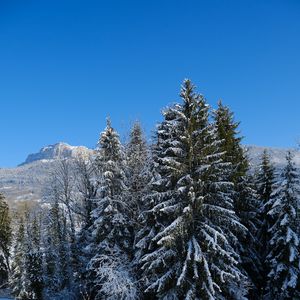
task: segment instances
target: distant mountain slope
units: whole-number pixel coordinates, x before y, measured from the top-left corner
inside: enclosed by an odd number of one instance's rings
[[[4,169],[0,169],[0,191],[6,196],[9,201],[14,200],[40,200],[41,196],[41,192],[44,185],[54,165],[54,160],[40,160],[24,165],[14,168]]]
[[[20,164],[22,165],[31,163],[35,161],[45,160],[56,159],[73,158],[81,155],[82,156],[87,156],[93,151],[83,146],[70,146],[69,144],[60,142],[56,144],[47,146],[42,148],[38,153],[30,154],[27,158],[24,163]]]
[[[42,195],[42,190],[49,175],[53,169],[56,161],[60,159],[64,159],[73,158],[79,156],[90,156],[94,151],[82,146],[71,146],[65,143],[58,143],[43,148],[37,153],[29,155],[24,163],[15,168],[6,168],[0,169],[0,192],[4,193],[9,201],[15,201],[40,200]],[[289,149],[260,147],[256,146],[246,146],[247,151],[253,167],[257,165],[264,149],[267,149],[271,156],[271,159],[278,168],[285,166],[285,157],[286,153]],[[297,166],[300,167],[300,152],[294,149],[290,149],[293,152],[295,161]]]
[[[56,162],[60,159],[68,159],[78,157],[87,157],[93,153],[93,150],[87,148],[82,146],[71,146],[65,143],[56,143],[58,144],[48,146],[43,148],[37,153],[29,155],[24,163],[15,168],[4,168],[0,169],[0,192],[4,194],[9,201],[33,200],[38,201],[41,199],[42,194],[42,190],[53,169]]]
[[[267,150],[271,158],[271,160],[275,165],[276,167],[281,168],[285,165],[285,158],[288,151],[291,151],[294,157],[295,164],[299,167],[300,167],[300,151],[295,149],[281,148],[264,147],[258,146],[246,146],[247,152],[248,150],[248,155],[253,166],[259,165],[258,164],[265,148]]]

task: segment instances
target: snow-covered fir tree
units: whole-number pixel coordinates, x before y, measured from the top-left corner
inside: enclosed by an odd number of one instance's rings
[[[289,151],[286,158],[287,164],[275,189],[271,196],[271,199],[266,204],[269,208],[268,215],[273,219],[273,226],[269,229],[270,237],[270,243],[269,252],[267,259],[270,271],[268,275],[267,294],[266,299],[278,300],[289,299],[300,299],[300,263],[299,240],[299,219],[300,187],[299,175],[295,167],[291,153]]]
[[[13,252],[12,267],[10,279],[10,284],[12,291],[12,293],[15,297],[20,298],[24,287],[25,277],[25,233],[24,218],[21,216],[18,220],[18,228],[15,234],[15,237],[13,245]]]
[[[51,205],[46,227],[46,234],[44,244],[45,270],[44,278],[45,284],[45,292],[46,298],[53,299],[51,298],[60,299],[59,297],[66,299],[63,295],[69,294],[68,299],[72,299],[71,294],[72,294],[71,287],[70,278],[72,278],[72,272],[69,246],[67,230],[66,219],[61,209],[57,200]]]
[[[231,163],[230,170],[230,177],[233,182],[236,183],[240,180],[241,177],[245,176],[248,170],[249,164],[244,150],[241,144],[243,138],[240,134],[239,129],[239,122],[234,121],[234,113],[227,106],[223,105],[219,100],[217,109],[213,111],[213,115],[214,119],[217,129],[217,133],[218,137],[221,141],[220,145],[220,149],[223,153],[223,160]]]
[[[142,199],[142,209],[140,213],[139,220],[142,226],[137,232],[135,238],[135,264],[138,270],[139,283],[144,290],[148,279],[143,274],[141,267],[141,258],[155,248],[156,243],[152,240],[163,226],[164,222],[167,227],[168,220],[165,215],[160,214],[160,218],[152,208],[157,204],[161,202],[164,197],[172,198],[172,194],[175,193],[175,185],[171,182],[176,182],[176,177],[178,181],[178,177],[175,173],[170,174],[168,166],[169,161],[165,157],[165,153],[170,147],[174,149],[176,148],[177,143],[173,136],[172,122],[176,119],[176,115],[172,109],[168,109],[163,112],[165,121],[157,125],[157,129],[154,138],[154,143],[151,147],[149,167],[150,176],[150,180],[147,186],[147,192]],[[169,151],[168,155],[172,156],[175,154]]]
[[[247,229],[246,234],[238,234],[239,241],[236,246],[241,258],[241,266],[246,273],[250,282],[248,295],[249,299],[258,299],[260,295],[260,288],[263,278],[263,268],[260,253],[260,243],[257,235],[262,225],[262,223],[259,218],[261,206],[256,191],[253,177],[248,171],[236,184],[235,191],[236,193],[235,198],[235,210],[241,222]]]
[[[265,292],[266,284],[268,280],[267,276],[269,272],[269,267],[266,261],[267,256],[270,248],[269,242],[271,237],[269,231],[273,223],[270,215],[267,214],[270,209],[270,200],[274,185],[275,181],[275,169],[270,160],[270,157],[267,150],[264,150],[260,160],[260,162],[255,172],[255,183],[256,189],[260,203],[260,212],[258,218],[261,224],[258,233],[257,237],[259,241],[259,254],[262,267],[262,273],[261,271],[262,279],[258,287],[262,296]]]
[[[273,185],[275,181],[275,169],[273,165],[270,160],[270,156],[267,150],[265,149],[261,157],[260,162],[257,168],[256,173],[256,189],[261,201],[265,204],[269,201],[273,190]]]
[[[130,137],[129,141],[126,146],[126,183],[128,191],[128,201],[133,219],[137,222],[137,219],[141,212],[143,204],[142,198],[143,199],[147,190],[147,185],[150,180],[150,170],[149,172],[150,159],[149,152],[142,128],[139,122],[135,122],[132,128],[130,133]]]
[[[32,215],[26,208],[24,213],[20,217],[17,234],[14,243],[14,252],[12,267],[12,274],[10,280],[13,294],[17,299],[28,300],[44,300],[44,294],[43,254],[41,244],[41,232],[40,221],[37,217]]]
[[[231,197],[233,184],[224,178],[228,165],[222,161],[215,128],[209,122],[209,108],[203,97],[194,92],[194,87],[190,81],[186,79],[181,91],[182,104],[178,104],[170,108],[164,115],[171,116],[170,120],[165,119],[163,128],[168,128],[168,132],[162,131],[158,133],[165,144],[164,152],[160,154],[160,160],[164,162],[163,168],[159,167],[158,173],[162,172],[161,177],[154,185],[157,188],[153,191],[154,205],[152,209],[155,219],[155,223],[150,233],[148,252],[140,259],[146,288],[145,292],[160,299],[242,299],[247,291],[243,283],[245,278],[238,266],[238,256],[233,247],[232,241],[238,241],[234,233],[244,229],[234,212],[233,201]],[[167,142],[164,136],[170,138]]]
[[[43,254],[41,246],[41,226],[40,221],[35,215],[30,222],[27,218],[27,222],[26,231],[27,231],[25,243],[25,254],[24,252],[25,260],[25,268],[26,272],[25,287],[23,297],[23,299],[42,300],[43,298],[44,281],[43,274]]]
[[[239,122],[234,121],[234,115],[227,106],[224,106],[220,100],[217,109],[213,111],[213,115],[217,130],[217,136],[220,141],[220,149],[222,153],[222,161],[230,163],[228,170],[230,174],[223,174],[229,177],[234,184],[234,188],[232,196],[234,200],[234,209],[241,222],[247,229],[247,233],[241,232],[238,236],[238,241],[235,246],[241,257],[241,264],[251,283],[251,287],[249,293],[249,298],[256,298],[259,294],[259,285],[261,284],[262,276],[261,278],[262,268],[259,253],[259,242],[257,238],[257,234],[260,228],[261,223],[258,217],[260,210],[260,203],[256,192],[253,178],[249,173],[249,162],[245,151],[241,144],[242,138],[239,132]]]
[[[10,271],[10,253],[11,247],[12,237],[11,218],[9,208],[7,203],[4,197],[1,193],[0,196],[0,286],[2,286],[7,282]]]
[[[96,199],[96,207],[92,212],[93,224],[91,228],[92,242],[89,247],[92,254],[88,267],[90,274],[91,281],[88,290],[90,289],[92,299],[137,299],[137,294],[134,280],[130,273],[130,256],[132,249],[132,228],[130,219],[128,213],[129,205],[124,201],[127,189],[125,182],[125,169],[124,152],[117,133],[112,127],[108,119],[106,129],[101,135],[98,145],[96,164],[101,173],[98,199]]]
[[[85,159],[81,157],[76,160],[75,164],[78,190],[80,202],[79,219],[79,224],[80,223],[76,238],[78,247],[78,266],[79,264],[78,272],[76,275],[76,279],[79,290],[82,295],[84,295],[88,292],[86,290],[87,282],[89,281],[88,274],[86,267],[91,257],[89,251],[87,251],[87,247],[91,241],[90,236],[89,228],[92,226],[93,220],[91,212],[95,207],[94,201],[96,197],[98,189],[99,182],[97,181],[96,170],[95,164],[94,164],[92,159]]]

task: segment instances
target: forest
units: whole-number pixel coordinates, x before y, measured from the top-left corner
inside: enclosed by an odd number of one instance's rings
[[[65,299],[70,300],[138,300],[260,300],[300,299],[300,249],[299,245],[300,227],[300,174],[295,166],[292,153],[286,152],[286,163],[283,169],[276,169],[267,150],[263,153],[258,167],[252,167],[243,144],[238,122],[230,109],[220,101],[216,109],[212,108],[189,80],[184,80],[180,92],[180,100],[163,111],[162,119],[149,142],[139,122],[134,123],[127,141],[122,142],[110,119],[99,138],[97,147],[91,156],[58,161],[55,171],[50,174],[41,201],[33,205],[24,203],[16,210],[10,207],[4,196],[0,196],[0,288],[9,289],[15,299],[32,300]]]

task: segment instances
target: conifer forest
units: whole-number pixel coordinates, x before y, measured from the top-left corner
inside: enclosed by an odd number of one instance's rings
[[[24,204],[18,208],[10,206],[4,194],[0,196],[0,289],[6,289],[14,299],[27,300],[102,300],[269,300],[300,299],[300,173],[295,164],[293,154],[287,151],[284,168],[276,168],[268,151],[264,151],[258,166],[253,167],[243,144],[238,122],[230,108],[220,101],[217,107],[212,108],[189,80],[184,80],[177,102],[163,110],[162,117],[151,137],[145,135],[142,123],[135,122],[126,141],[122,140],[108,117],[106,127],[100,134],[96,149],[89,155],[59,160],[49,175],[41,200],[34,205]]]

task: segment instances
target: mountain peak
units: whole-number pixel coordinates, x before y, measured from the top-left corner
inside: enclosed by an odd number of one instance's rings
[[[60,142],[55,144],[46,146],[40,149],[40,151],[36,153],[30,154],[28,156],[24,163],[20,164],[23,165],[28,164],[36,161],[43,160],[52,160],[56,159],[73,158],[80,156],[85,156],[89,155],[94,151],[84,146],[72,146],[64,142]]]

